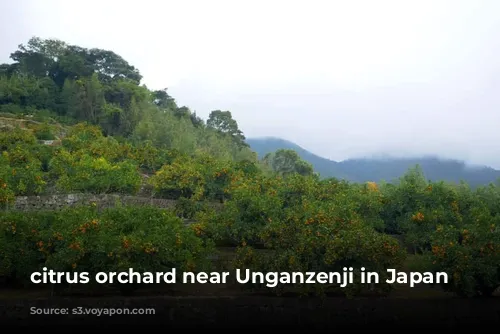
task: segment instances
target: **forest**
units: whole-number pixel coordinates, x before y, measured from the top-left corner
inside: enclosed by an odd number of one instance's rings
[[[341,271],[345,267],[362,268],[383,274],[393,267],[404,271],[411,259],[413,271],[447,272],[451,280],[441,288],[462,297],[493,296],[500,284],[500,183],[473,188],[463,182],[457,184],[426,180],[418,165],[411,169],[396,183],[355,183],[333,178],[323,178],[293,150],[279,150],[260,159],[250,148],[230,111],[214,110],[205,121],[187,107],[178,105],[166,90],[151,90],[142,84],[140,71],[112,51],[84,48],[56,40],[45,40],[34,37],[11,54],[12,63],[0,65],[0,279],[7,288],[28,285],[30,274],[45,267],[64,272],[83,271],[94,273],[105,271],[167,271],[173,268],[192,271],[220,270],[211,258],[223,248],[233,248],[234,254],[223,269],[236,268],[265,272],[316,271]],[[178,200],[175,210],[147,207],[119,206],[103,209],[92,203],[59,211],[20,212],[12,208],[16,197],[71,193],[121,194]],[[319,295],[337,293],[353,296],[369,293],[386,294],[395,287],[388,284],[355,284],[342,288],[337,285],[306,285],[248,286],[275,294],[289,292]],[[221,203],[220,209],[214,209],[213,202]],[[185,218],[195,223],[185,225]]]

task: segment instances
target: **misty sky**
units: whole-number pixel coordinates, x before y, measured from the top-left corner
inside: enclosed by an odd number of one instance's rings
[[[317,154],[336,160],[375,154],[387,154],[399,156],[434,154],[500,168],[500,0],[369,1],[276,1],[156,0],[126,1],[0,0],[0,62],[9,62],[9,54],[32,36],[61,39],[71,44],[113,50],[139,69],[147,86],[154,89],[167,88],[180,105],[186,105],[205,119],[213,109],[230,110],[247,137],[274,136],[288,139]]]

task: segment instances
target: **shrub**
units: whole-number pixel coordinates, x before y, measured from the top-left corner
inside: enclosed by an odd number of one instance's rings
[[[436,271],[446,271],[452,281],[442,286],[445,290],[454,292],[462,296],[491,296],[500,285],[500,228],[499,230],[500,217],[492,217],[487,210],[477,212],[474,217],[470,217],[462,227],[450,226],[439,226],[431,236],[432,244],[432,258]]]
[[[36,138],[40,140],[53,140],[56,138],[50,125],[46,123],[42,123],[33,127],[33,132]]]
[[[131,267],[137,272],[162,272],[175,268],[179,271],[209,270],[210,266],[207,256],[213,252],[213,246],[197,237],[191,229],[185,228],[181,220],[171,212],[155,208],[137,208],[131,207],[110,209],[99,212],[89,206],[69,209],[56,213],[24,213],[10,212],[0,217],[0,253],[2,258],[0,269],[0,275],[27,281],[33,271],[39,271],[43,266],[60,272],[87,271],[93,275],[98,272],[128,271]]]
[[[180,159],[170,164],[166,164],[151,177],[149,181],[153,188],[155,196],[170,199],[177,199],[181,197],[187,198],[202,199],[205,191],[205,181],[202,173],[199,168],[199,165],[190,160],[184,161]]]
[[[362,265],[368,270],[384,273],[386,269],[401,266],[405,253],[395,239],[377,232],[356,212],[357,204],[345,194],[327,195],[314,178],[305,178],[298,176],[290,176],[285,179],[277,178],[259,178],[234,180],[231,189],[231,198],[224,206],[222,212],[200,215],[200,222],[195,228],[219,241],[241,244],[235,266],[265,272],[316,271],[342,271],[343,267],[350,266],[359,269]],[[302,292],[324,293],[325,285],[305,285],[300,287]],[[343,291],[348,294],[353,294],[362,290],[362,285],[353,284]],[[284,287],[282,285],[273,290],[280,293]],[[269,252],[255,251],[264,246]],[[387,290],[388,286],[378,285],[378,288]],[[330,196],[329,201],[322,198],[321,193],[325,196]]]
[[[29,151],[25,148],[17,144],[8,151],[4,151],[0,158],[0,179],[3,181],[1,186],[4,190],[4,195],[7,191],[15,195],[37,195],[43,192],[46,186],[46,182],[44,179],[44,174],[41,169],[42,163]]]
[[[78,191],[96,193],[115,193],[134,194],[139,190],[142,180],[135,164],[129,161],[125,161],[113,164],[108,161],[104,158],[94,158],[88,155],[84,155],[80,158],[62,150],[51,162],[52,176],[59,179],[57,183],[58,188],[65,191]]]
[[[24,130],[20,128],[15,128],[3,127],[0,132],[0,151],[5,151],[10,149],[10,148],[19,144],[25,144],[32,145],[36,143],[36,139],[34,135],[30,131]]]

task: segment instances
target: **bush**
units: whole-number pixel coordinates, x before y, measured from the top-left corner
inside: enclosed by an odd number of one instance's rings
[[[164,272],[176,267],[178,271],[209,270],[210,266],[207,256],[213,252],[213,246],[197,237],[193,231],[185,227],[180,219],[171,212],[155,208],[136,208],[132,207],[109,209],[100,213],[91,207],[71,208],[58,213],[25,213],[9,212],[0,218],[1,229],[0,234],[0,276],[5,276],[26,282],[33,271],[40,271],[43,266],[61,272],[77,272],[86,271],[92,274],[99,272],[127,271],[132,267],[136,272],[155,271]]]
[[[36,143],[36,139],[34,135],[30,131],[24,130],[20,128],[15,128],[3,127],[0,132],[0,151],[5,151],[10,149],[10,148],[19,144],[25,144],[32,145]]]
[[[327,201],[319,195],[327,195],[314,178],[305,178],[296,176],[284,179],[276,178],[234,180],[231,189],[231,198],[220,213],[208,213],[200,216],[200,223],[194,228],[221,242],[228,242],[241,245],[235,265],[239,268],[249,268],[253,270],[265,272],[316,271],[341,271],[345,267],[351,266],[358,269],[363,266],[368,270],[381,272],[401,265],[405,255],[404,250],[400,248],[397,240],[377,232],[356,211],[357,204],[345,194],[336,194]],[[303,293],[324,293],[325,285],[305,285],[300,287]],[[347,294],[353,294],[361,292],[363,286],[354,284],[343,291]],[[256,248],[266,248],[269,252],[255,251]],[[280,286],[273,290],[280,293],[284,287]],[[380,289],[385,290],[391,287],[378,285]]]
[[[202,173],[199,168],[199,165],[190,160],[184,161],[180,159],[170,164],[165,165],[152,176],[149,181],[153,188],[155,196],[163,198],[173,199],[177,199],[181,197],[186,198],[202,199],[205,191],[205,181]]]
[[[500,216],[492,217],[487,210],[478,213],[474,216],[469,218],[461,228],[454,226],[439,226],[431,236],[432,244],[432,259],[436,270],[447,272],[451,280],[448,284],[443,285],[443,289],[457,293],[461,296],[491,296],[500,285],[500,228],[499,230]]]
[[[86,123],[80,123],[71,127],[67,135],[62,142],[64,147],[71,152],[86,149],[90,143],[99,139],[103,138],[102,132],[100,128],[96,126],[90,125]]]
[[[134,194],[139,190],[142,180],[135,164],[129,161],[125,161],[113,164],[108,161],[104,158],[94,158],[88,155],[78,157],[65,151],[60,151],[52,160],[50,166],[52,172],[51,174],[54,179],[58,178],[57,183],[58,188],[65,191],[78,191],[96,193],[113,193]]]
[[[44,123],[31,127],[33,128],[33,132],[35,136],[38,140],[52,140],[56,139],[56,138],[51,127],[51,126],[46,123]]]
[[[7,192],[11,193],[16,196],[21,195],[25,196],[30,195],[36,195],[40,194],[45,190],[46,182],[44,179],[44,174],[41,169],[42,165],[41,161],[36,158],[30,151],[20,145],[16,145],[8,151],[4,151],[0,158],[0,178],[2,182],[1,186],[4,191],[4,195]]]

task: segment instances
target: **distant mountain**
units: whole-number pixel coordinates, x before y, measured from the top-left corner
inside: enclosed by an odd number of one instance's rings
[[[312,164],[315,170],[324,178],[333,177],[357,182],[376,181],[392,181],[397,179],[407,172],[411,168],[419,164],[428,179],[436,181],[460,182],[462,180],[473,186],[483,185],[500,180],[500,171],[486,166],[470,167],[461,161],[442,159],[435,157],[407,158],[374,158],[352,159],[338,162],[318,156],[289,141],[280,138],[270,137],[264,138],[250,138],[246,141],[261,159],[265,154],[273,152],[279,149],[293,149],[306,161]]]
[[[316,172],[317,172],[324,177],[333,177],[350,179],[349,174],[345,173],[339,163],[316,155],[289,141],[283,139],[271,137],[264,138],[251,138],[247,139],[247,143],[250,145],[251,149],[257,153],[259,158],[263,157],[268,153],[272,153],[279,149],[291,149],[296,151],[302,159],[312,164]]]

